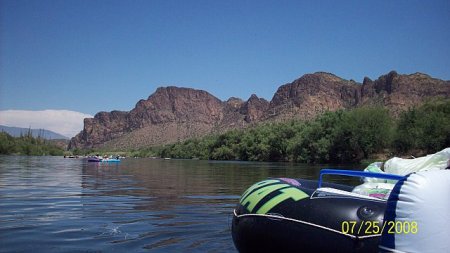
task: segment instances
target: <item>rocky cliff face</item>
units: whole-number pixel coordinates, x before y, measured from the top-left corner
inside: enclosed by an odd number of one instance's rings
[[[245,116],[244,120],[248,123],[253,122],[257,122],[263,118],[264,118],[266,112],[269,107],[269,102],[266,100],[262,98],[258,98],[255,94],[252,94],[250,98],[241,106],[240,111],[241,114],[245,115]]]
[[[100,112],[95,115],[94,118],[84,118],[84,130],[70,140],[69,149],[80,148],[84,148],[99,147],[105,142],[112,139],[117,138],[121,136],[126,132],[130,131],[129,126],[127,123],[127,119],[128,113],[119,111],[114,111],[110,112]]]
[[[213,132],[219,133],[234,128],[245,127],[249,122],[259,119],[266,109],[268,104],[266,100],[253,96],[246,102],[236,98],[231,98],[227,102],[223,102],[205,91],[186,88],[180,88],[171,86],[158,88],[147,100],[140,100],[130,112],[121,112],[117,111],[97,113],[94,117],[85,119],[83,131],[73,138],[69,145],[69,149],[106,147],[111,148],[137,148],[145,146],[166,144],[194,137],[200,137]]]
[[[291,83],[280,86],[270,102],[253,95],[246,101],[236,98],[231,98],[224,102],[205,91],[186,88],[170,87],[159,88],[147,100],[140,100],[132,110],[128,112],[115,111],[97,113],[94,118],[84,119],[84,130],[72,138],[68,148],[92,148],[105,147],[113,149],[136,148],[148,146],[165,144],[214,133],[218,133],[231,129],[245,127],[267,121],[281,121],[295,118],[300,119],[310,119],[323,112],[369,105],[386,106],[394,115],[413,106],[422,103],[427,99],[435,97],[450,98],[450,82],[432,78],[427,75],[419,73],[408,75],[400,75],[394,71],[380,77],[375,82],[366,77],[362,84],[346,80],[329,73],[320,72],[305,75]]]
[[[411,107],[422,103],[429,98],[438,97],[448,98],[450,94],[450,81],[445,81],[433,78],[425,74],[418,73],[407,75],[400,75],[394,71],[391,72],[378,78],[377,80],[373,81],[366,77],[361,88],[361,98],[360,105],[378,105],[385,106],[395,114],[397,114]]]
[[[317,115],[326,111],[332,111],[354,107],[358,104],[359,98],[359,93],[360,85],[352,81],[348,81],[329,73],[320,72],[312,74],[307,74],[291,83],[280,86],[270,102],[268,118],[272,118],[278,120],[284,120],[293,118],[308,119],[315,117]]]

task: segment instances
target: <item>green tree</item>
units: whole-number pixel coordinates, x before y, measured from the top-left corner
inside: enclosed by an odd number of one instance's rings
[[[341,146],[341,148],[353,151],[358,158],[360,157],[367,158],[370,154],[381,151],[384,148],[389,146],[392,138],[392,125],[393,120],[386,109],[379,107],[362,107],[346,112],[343,116],[341,124],[338,129],[337,139],[335,144]],[[340,143],[344,140],[344,147]]]
[[[450,146],[450,128],[448,127],[450,124],[450,100],[445,100],[431,101],[420,107],[415,107],[401,114],[397,126],[394,143],[394,147],[399,151],[404,153],[409,151],[418,149],[427,151],[429,153],[436,152]]]

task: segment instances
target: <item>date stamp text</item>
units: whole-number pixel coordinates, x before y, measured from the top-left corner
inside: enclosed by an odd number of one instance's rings
[[[419,229],[416,221],[386,221],[382,222],[376,221],[364,221],[360,222],[354,221],[343,221],[341,224],[341,232],[344,234],[359,234],[363,233],[367,235],[372,234],[380,234],[384,231],[385,233],[392,234],[417,234]]]

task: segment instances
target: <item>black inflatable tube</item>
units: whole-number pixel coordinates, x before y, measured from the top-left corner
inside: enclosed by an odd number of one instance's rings
[[[373,228],[369,228],[369,224],[381,225],[386,205],[385,201],[361,197],[354,194],[343,194],[339,191],[316,191],[317,181],[284,179],[270,179],[258,183],[249,188],[243,195],[238,205],[234,211],[234,215],[232,223],[232,236],[236,247],[241,253],[250,252],[378,252],[378,248],[381,232]],[[321,186],[344,191],[351,191],[352,187],[336,184],[325,183]]]

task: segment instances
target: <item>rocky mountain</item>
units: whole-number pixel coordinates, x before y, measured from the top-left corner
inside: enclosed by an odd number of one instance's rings
[[[295,118],[308,119],[315,117],[317,115],[326,111],[334,111],[340,109],[347,109],[357,106],[359,101],[361,85],[353,81],[348,81],[329,73],[318,72],[313,74],[307,74],[291,83],[283,85],[279,88],[273,97],[269,107],[269,113],[267,117],[279,120],[283,120]]]
[[[422,103],[429,98],[438,97],[449,98],[450,88],[450,81],[445,81],[433,78],[425,74],[418,73],[407,75],[400,75],[394,71],[380,77],[377,80],[373,81],[366,77],[361,88],[361,96],[358,105],[381,105],[386,107],[395,114],[405,110],[411,107]]]
[[[186,88],[180,88],[171,86],[158,88],[147,100],[140,100],[130,112],[121,112],[117,111],[97,113],[94,117],[85,119],[83,131],[72,139],[69,148],[80,148],[105,146],[109,147],[132,148],[169,143],[194,137],[199,137],[214,132],[220,132],[244,124],[247,114],[241,114],[240,109],[245,103],[238,99],[234,99],[224,102],[205,91]]]
[[[450,81],[439,80],[421,73],[401,75],[393,71],[373,81],[366,77],[362,84],[351,80],[346,80],[329,73],[319,72],[312,74],[307,74],[290,83],[280,86],[270,102],[253,94],[247,101],[232,97],[226,101],[222,101],[205,91],[171,86],[159,88],[145,100],[140,100],[130,112],[115,111],[109,112],[99,112],[92,118],[85,118],[83,131],[73,138],[69,144],[69,148],[93,148],[104,147],[112,149],[126,149],[165,144],[214,133],[220,133],[231,129],[247,127],[264,122],[294,119],[310,119],[326,111],[333,111],[341,109],[349,109],[361,106],[374,105],[385,106],[395,115],[415,105],[419,105],[428,99],[436,97],[450,98]]]

